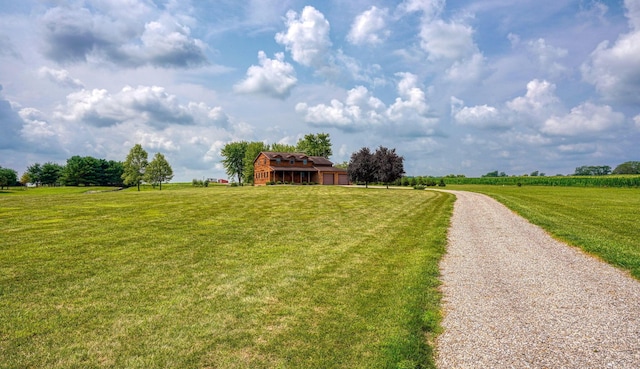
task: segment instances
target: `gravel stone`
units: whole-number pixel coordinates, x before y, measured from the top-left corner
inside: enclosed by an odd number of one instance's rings
[[[439,368],[640,368],[640,283],[624,272],[550,237],[545,231],[529,222],[489,197],[481,194],[459,191],[449,191],[457,196],[448,237],[447,253],[440,263],[443,298],[443,332],[436,340],[436,363]]]

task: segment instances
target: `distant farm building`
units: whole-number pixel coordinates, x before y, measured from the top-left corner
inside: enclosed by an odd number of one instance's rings
[[[219,179],[218,178],[217,183],[222,184],[228,184],[229,182],[228,180],[224,179]]]
[[[261,152],[254,161],[254,185],[265,185],[268,183],[292,183],[296,184],[311,183],[315,183],[323,185],[345,185],[349,184],[348,175],[345,169],[334,167],[332,162],[323,157],[311,156],[301,153]]]

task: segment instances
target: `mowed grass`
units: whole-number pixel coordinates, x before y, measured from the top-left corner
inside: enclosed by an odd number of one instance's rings
[[[183,188],[167,186],[167,190],[138,192],[134,189],[89,194],[73,190],[31,190],[0,194],[0,368],[116,368],[405,368],[434,367],[430,342],[439,329],[438,261],[445,250],[447,228],[454,198],[446,193],[308,186]]]
[[[542,227],[556,237],[599,257],[609,263],[629,271],[636,278],[640,280],[640,190],[636,188],[578,188],[574,187],[508,186],[488,186],[471,185],[467,186],[450,186],[446,188],[465,190],[484,193],[493,197],[532,222]]]

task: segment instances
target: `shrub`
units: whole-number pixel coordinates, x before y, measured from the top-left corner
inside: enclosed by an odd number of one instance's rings
[[[415,185],[414,184],[413,189],[418,190],[424,190],[427,188],[425,187],[427,186],[423,185],[419,184],[421,185]]]
[[[443,187],[447,186],[446,185],[446,184],[443,179],[440,179],[440,183],[439,181],[438,186]]]

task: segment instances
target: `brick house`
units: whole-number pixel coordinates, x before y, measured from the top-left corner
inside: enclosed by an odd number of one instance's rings
[[[343,185],[349,184],[348,175],[345,169],[333,167],[333,163],[324,157],[311,156],[301,153],[261,152],[254,161],[254,185],[265,185],[270,182],[295,183],[295,184],[310,183],[315,183],[323,185],[332,185],[336,184]]]

